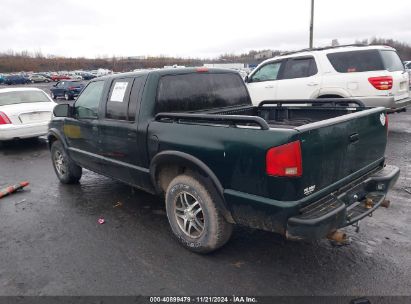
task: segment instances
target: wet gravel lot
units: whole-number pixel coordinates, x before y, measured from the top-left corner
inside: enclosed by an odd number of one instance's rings
[[[237,228],[228,244],[220,250],[210,255],[198,255],[181,248],[174,239],[168,225],[162,200],[158,198],[85,170],[80,184],[67,186],[59,183],[52,168],[49,152],[44,139],[17,141],[0,144],[0,187],[28,179],[30,186],[22,192],[0,199],[0,295],[230,295],[234,294],[255,295],[411,295],[411,194],[406,191],[411,191],[411,111],[405,113],[390,115],[387,162],[400,167],[402,171],[400,179],[389,195],[392,204],[389,209],[380,208],[374,215],[362,220],[360,234],[355,233],[353,228],[345,229],[351,239],[350,245],[335,247],[326,240],[309,243],[285,241],[274,234],[243,228]],[[107,222],[100,226],[97,221],[102,215]],[[47,85],[36,85],[47,89]]]

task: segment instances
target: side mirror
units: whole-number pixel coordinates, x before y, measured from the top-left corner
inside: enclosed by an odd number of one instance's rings
[[[71,108],[69,104],[59,104],[55,106],[53,110],[53,113],[55,117],[70,117],[71,112]]]
[[[247,83],[248,83],[249,79],[248,75],[246,75],[244,79],[244,82]]]

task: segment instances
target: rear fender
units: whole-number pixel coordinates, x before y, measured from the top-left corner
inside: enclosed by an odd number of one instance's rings
[[[191,170],[196,171],[211,182],[220,198],[216,203],[216,206],[228,222],[234,223],[234,221],[230,211],[225,201],[223,193],[224,191],[223,187],[217,177],[209,167],[203,162],[197,158],[189,154],[178,151],[163,151],[154,156],[150,165],[150,172],[151,180],[158,194],[164,193],[158,180],[158,175],[163,166],[175,165],[179,168],[185,168]]]

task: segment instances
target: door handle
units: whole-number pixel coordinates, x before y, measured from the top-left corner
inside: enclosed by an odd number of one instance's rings
[[[306,85],[311,86],[316,86],[320,84],[316,82],[315,82],[311,82]]]
[[[350,142],[353,143],[358,141],[359,139],[359,134],[357,133],[355,133],[349,136],[349,138]]]
[[[269,88],[274,88],[274,85],[268,85],[264,87],[268,89]]]

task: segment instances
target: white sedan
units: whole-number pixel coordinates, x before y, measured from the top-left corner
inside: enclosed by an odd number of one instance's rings
[[[42,90],[34,88],[7,88],[5,89],[0,89],[0,141],[16,139],[37,137],[46,134],[48,130],[48,124],[53,114],[53,110],[56,103]]]

